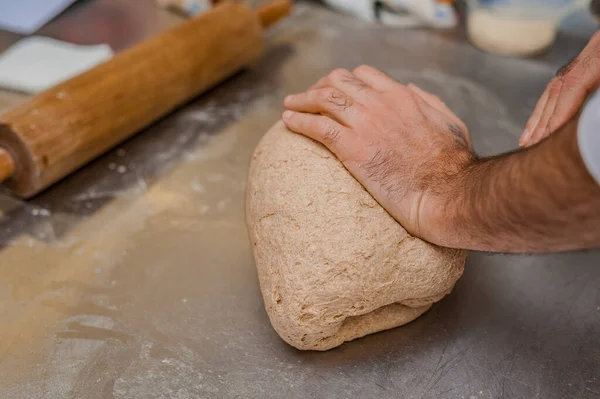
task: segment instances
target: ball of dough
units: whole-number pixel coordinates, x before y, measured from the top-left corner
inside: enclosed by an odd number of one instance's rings
[[[290,132],[280,121],[263,137],[252,158],[246,196],[246,218],[265,306],[273,327],[284,340],[296,348],[306,350],[327,350],[359,337],[405,324],[417,318],[450,292],[462,274],[467,252],[460,250],[440,248],[413,237],[384,210],[328,149],[307,137]]]

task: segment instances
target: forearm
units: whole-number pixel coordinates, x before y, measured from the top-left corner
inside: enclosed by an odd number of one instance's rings
[[[591,176],[582,160],[577,143],[577,123],[576,119],[542,143],[529,149],[478,161],[454,183],[454,193],[444,207],[443,214],[449,219],[448,227],[451,231],[444,234],[447,246],[497,252],[555,252],[600,247],[600,186]]]

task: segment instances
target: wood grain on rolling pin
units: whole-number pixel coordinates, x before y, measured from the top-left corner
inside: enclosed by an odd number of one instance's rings
[[[291,0],[273,0],[268,2],[261,7],[259,11],[259,17],[264,28],[268,28],[274,24],[284,16],[290,12],[291,8]]]
[[[0,148],[0,181],[6,180],[14,173],[15,169],[15,165],[13,159],[9,153],[5,149]]]
[[[242,4],[224,3],[174,29],[118,55],[110,61],[43,93],[0,115],[0,147],[6,149],[14,160],[15,172],[4,184],[16,194],[23,197],[32,196],[192,98],[255,61],[263,52],[262,30],[260,22],[265,14],[257,14]]]

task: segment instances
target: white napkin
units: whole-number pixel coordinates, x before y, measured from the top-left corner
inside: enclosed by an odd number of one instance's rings
[[[0,29],[9,30],[21,34],[31,34],[40,28],[63,11],[69,6],[77,0],[0,0]]]
[[[45,90],[90,69],[112,57],[113,53],[112,49],[106,44],[90,46],[82,46],[44,37],[35,36],[21,40],[4,52],[0,57],[0,86],[9,89],[34,94]]]

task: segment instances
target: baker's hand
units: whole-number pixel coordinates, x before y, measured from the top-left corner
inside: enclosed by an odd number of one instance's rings
[[[437,237],[441,230],[448,230],[444,223],[444,209],[450,193],[460,178],[476,160],[467,127],[440,99],[412,85],[404,86],[378,70],[367,66],[361,66],[352,72],[340,69],[334,71],[303,93],[288,96],[285,100],[284,122],[289,129],[315,139],[329,148],[385,209],[411,233],[433,242],[433,231]]]
[[[600,87],[600,30],[592,38],[582,53],[567,65],[559,70],[556,77],[550,82],[537,104],[534,112],[528,122],[520,140],[520,145],[526,147],[534,145],[560,128],[578,113],[588,96]]]

